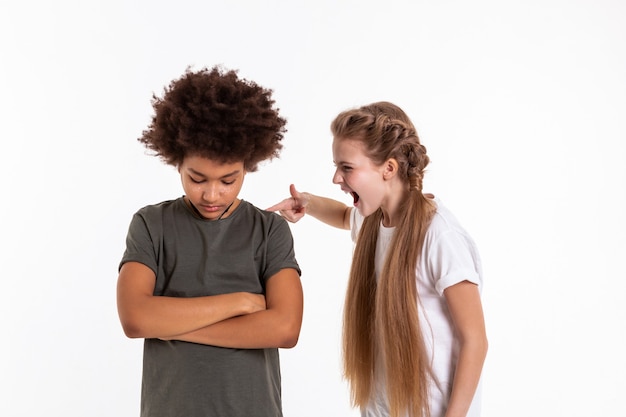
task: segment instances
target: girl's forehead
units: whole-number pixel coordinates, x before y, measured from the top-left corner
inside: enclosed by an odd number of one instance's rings
[[[361,140],[347,139],[341,139],[333,141],[333,161],[335,165],[343,164],[358,165],[371,165],[373,164],[366,151],[365,145]]]
[[[352,155],[352,156],[365,155],[365,146],[363,142],[359,140],[355,139],[339,139],[335,138],[333,141],[333,155],[339,154]]]

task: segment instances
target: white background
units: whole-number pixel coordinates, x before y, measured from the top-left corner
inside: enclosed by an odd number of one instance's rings
[[[282,156],[248,175],[241,197],[264,208],[287,197],[291,181],[301,189],[351,202],[331,181],[333,171],[329,122],[341,109],[386,99],[403,107],[415,123],[432,160],[424,187],[447,203],[478,242],[487,273],[484,300],[491,349],[484,369],[484,417],[545,416],[624,416],[626,387],[625,272],[626,149],[626,3],[619,0],[335,1],[19,1],[0,0],[0,22],[1,248],[0,355],[0,416],[138,416],[142,341],[124,338],[115,306],[115,285],[128,222],[138,207],[183,195],[176,171],[150,156],[136,140],[151,118],[150,98],[190,65],[196,68],[220,64],[271,89],[288,125]],[[342,303],[352,247],[348,234],[306,219],[292,226],[306,297],[305,317],[298,347],[281,351],[285,416],[354,416],[340,368],[340,328]]]

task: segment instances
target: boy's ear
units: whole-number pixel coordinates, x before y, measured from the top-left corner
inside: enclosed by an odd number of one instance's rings
[[[384,164],[383,177],[386,181],[394,177],[398,173],[399,165],[396,159],[394,158],[389,158]]]

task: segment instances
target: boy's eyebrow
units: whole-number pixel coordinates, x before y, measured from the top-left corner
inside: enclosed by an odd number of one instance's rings
[[[226,174],[219,178],[225,178],[230,177],[236,175],[240,173],[240,169],[239,171],[238,169]],[[206,178],[206,175],[193,169],[194,168],[188,168],[188,171],[196,175]]]
[[[224,175],[220,178],[225,178],[237,175],[240,173],[240,170],[235,170],[230,173]]]

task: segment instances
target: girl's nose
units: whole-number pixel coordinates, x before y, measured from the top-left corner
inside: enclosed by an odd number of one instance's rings
[[[334,174],[332,181],[334,184],[338,184],[342,182],[342,178],[341,174],[340,174],[338,169],[337,169]]]

